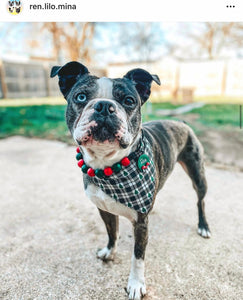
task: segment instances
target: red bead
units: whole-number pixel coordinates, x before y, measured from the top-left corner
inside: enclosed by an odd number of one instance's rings
[[[126,167],[127,166],[130,164],[130,161],[128,157],[126,157],[121,160],[121,164]]]
[[[95,176],[95,172],[94,169],[90,168],[89,168],[87,172],[87,173],[90,177],[94,177]]]
[[[84,165],[84,160],[82,159],[77,162],[79,163],[77,163],[80,168]]]
[[[111,176],[113,173],[113,169],[112,171],[111,167],[108,167],[104,169],[104,174],[107,176]]]
[[[147,161],[146,166],[149,166],[151,164],[148,162]]]
[[[78,146],[76,149],[77,154],[78,153],[80,153],[80,148]]]

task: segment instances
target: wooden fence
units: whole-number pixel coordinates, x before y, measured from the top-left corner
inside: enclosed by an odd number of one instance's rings
[[[225,97],[243,97],[243,59],[213,60],[189,61],[178,61],[169,57],[165,57],[157,61],[145,63],[146,62],[141,62],[122,64],[110,64],[107,68],[107,73],[109,77],[119,77],[124,75],[129,70],[135,68],[144,68],[153,74],[157,74],[160,78],[161,82],[161,86],[153,85],[153,96],[161,97],[162,96],[171,96],[175,99],[179,91],[180,94],[184,94],[185,98],[192,98],[191,94],[200,97],[210,96]]]
[[[44,97],[59,96],[60,92],[58,86],[58,77],[50,78],[50,72],[52,65],[40,63],[22,63],[8,62],[0,61],[0,98],[23,98]],[[104,76],[105,74],[104,70],[90,70],[95,72],[97,76]]]

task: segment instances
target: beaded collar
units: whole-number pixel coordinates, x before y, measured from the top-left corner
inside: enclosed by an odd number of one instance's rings
[[[78,165],[84,173],[90,177],[90,181],[112,198],[128,207],[132,208],[141,213],[147,213],[151,209],[155,192],[155,168],[153,160],[153,155],[151,145],[145,137],[142,137],[138,149],[112,166],[107,166],[104,170],[100,169],[95,170],[86,165],[78,148],[76,157],[78,161]]]
[[[95,177],[95,176],[101,179],[110,177],[112,174],[116,174],[120,172],[122,169],[122,167],[128,167],[133,159],[137,158],[137,153],[141,152],[141,148],[144,146],[142,142],[143,138],[141,138],[139,145],[136,151],[135,151],[131,153],[120,161],[114,164],[103,169],[94,169],[88,166],[84,161],[82,153],[81,154],[80,149],[78,146],[76,149],[77,155],[76,153],[77,166],[81,168],[82,172],[86,174],[91,177]],[[150,164],[150,160],[148,156],[146,154],[142,154],[138,159],[138,168],[141,170],[145,170]]]

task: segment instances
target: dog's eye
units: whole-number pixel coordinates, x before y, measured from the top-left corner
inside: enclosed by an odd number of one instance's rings
[[[124,104],[128,106],[133,106],[135,103],[135,99],[129,96],[124,99]]]
[[[81,93],[77,95],[76,98],[76,102],[80,103],[84,103],[86,100],[87,99],[85,94]]]

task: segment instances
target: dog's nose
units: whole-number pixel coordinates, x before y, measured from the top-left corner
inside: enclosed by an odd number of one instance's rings
[[[95,111],[105,116],[107,116],[115,112],[116,108],[115,110],[115,105],[108,101],[100,101],[98,102],[94,105],[94,107]]]

